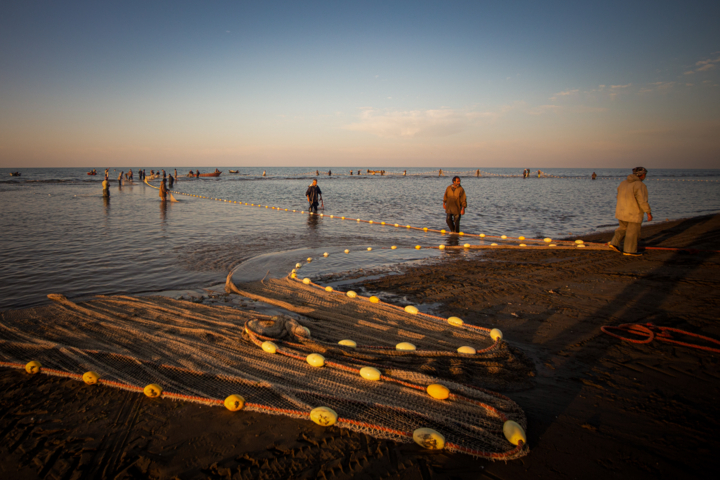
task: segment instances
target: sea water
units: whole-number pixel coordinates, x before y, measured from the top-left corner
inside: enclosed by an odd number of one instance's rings
[[[461,224],[463,232],[541,238],[558,238],[614,228],[615,188],[630,172],[624,169],[596,169],[598,180],[590,180],[591,169],[543,169],[546,178],[521,178],[522,169],[482,169],[482,177],[476,177],[474,169],[447,168],[440,177],[437,169],[423,168],[408,169],[386,168],[387,175],[349,175],[349,168],[331,168],[333,175],[307,168],[237,168],[241,173],[231,175],[225,167],[220,178],[186,178],[188,167],[178,169],[180,177],[172,190],[240,202],[244,205],[177,195],[178,203],[161,203],[157,191],[140,183],[135,169],[135,185],[119,187],[115,179],[123,168],[110,168],[110,200],[102,198],[101,184],[104,167],[94,176],[85,175],[88,169],[0,169],[0,308],[18,308],[47,302],[47,293],[62,293],[73,299],[99,294],[136,293],[203,287],[223,282],[229,271],[249,260],[257,262],[257,274],[252,273],[252,264],[246,264],[242,274],[262,278],[263,261],[282,269],[295,262],[293,255],[282,253],[302,249],[342,251],[350,247],[352,255],[326,263],[336,269],[366,268],[379,262],[416,261],[419,255],[406,253],[416,244],[427,246],[457,242],[457,238],[391,226],[395,223],[435,229],[446,228],[442,197],[454,174],[459,172],[469,203]],[[655,222],[720,212],[720,170],[651,170],[646,181]],[[307,211],[305,192],[313,177],[318,179],[324,201],[323,217],[284,212],[284,208]],[[402,251],[373,256],[365,249],[398,245]],[[330,215],[373,220],[373,225],[334,219]],[[10,171],[21,170],[22,177],[10,177]],[[281,207],[282,211],[266,209],[265,205]],[[192,167],[206,173],[214,169]],[[245,201],[262,207],[244,206]]]

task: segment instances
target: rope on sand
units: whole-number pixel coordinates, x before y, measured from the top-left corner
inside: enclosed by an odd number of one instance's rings
[[[646,344],[656,340],[711,352],[716,353],[720,353],[720,349],[675,340],[672,336],[671,332],[701,339],[715,344],[720,345],[720,341],[701,335],[670,327],[657,326],[652,323],[648,323],[644,325],[638,324],[623,324],[616,326],[602,326],[601,331],[618,339],[629,342],[639,344]],[[611,330],[647,337],[643,339],[628,338],[612,332]]]

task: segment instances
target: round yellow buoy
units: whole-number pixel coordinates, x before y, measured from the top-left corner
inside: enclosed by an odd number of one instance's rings
[[[526,436],[524,429],[517,423],[511,420],[507,420],[503,426],[503,432],[506,438],[511,444],[516,445],[521,441],[525,444],[527,443]]]
[[[341,345],[355,348],[357,345],[355,341],[347,339],[346,339],[339,341],[338,344]]]
[[[297,262],[296,267],[298,269],[302,267],[302,264],[298,263]]]
[[[377,296],[372,296],[368,298],[371,303],[379,303],[380,300],[379,299]]]
[[[454,316],[452,316],[448,318],[448,323],[455,326],[461,326],[464,324],[463,320],[458,317]]]
[[[501,238],[502,239],[507,239],[507,236],[506,235],[502,235]]]
[[[465,243],[467,244],[464,244],[464,248],[470,248],[471,245],[469,243]]]
[[[311,283],[311,279],[309,277],[305,277],[303,280],[303,283],[307,285],[309,285]]]
[[[321,406],[314,409],[310,412],[310,417],[313,422],[321,426],[327,427],[332,425],[336,423],[338,416],[336,412],[328,407]]]
[[[266,353],[275,354],[277,350],[277,346],[274,342],[266,341],[262,343],[261,347]]]
[[[519,246],[524,247],[528,246],[527,245],[523,243],[522,243],[520,244],[519,245]]]
[[[245,400],[241,395],[232,394],[224,400],[224,404],[227,409],[231,411],[238,411],[244,408]]]
[[[552,239],[548,237],[549,238],[544,238],[543,242],[544,241],[545,243],[549,243],[552,242]]]
[[[441,250],[444,250],[445,249],[445,245],[440,244],[438,248]]]
[[[325,286],[325,291],[330,292],[334,291],[333,290],[333,287],[329,286],[327,286],[326,288]]]
[[[399,227],[399,224],[395,223],[397,224],[394,224],[395,227]]]
[[[410,229],[412,227],[410,225],[406,225],[406,228]]]
[[[553,243],[547,245],[550,247],[554,247],[557,245],[555,244],[551,244]]]
[[[89,371],[85,373],[84,373],[82,379],[83,377],[83,380],[86,384],[91,385],[97,384],[100,377],[98,373],[93,371]]]
[[[349,249],[345,249],[344,252],[345,254],[349,254],[350,250],[349,252]]]
[[[422,248],[420,245],[416,245],[415,248],[415,249],[419,249],[418,250]]]
[[[372,247],[367,247],[367,250],[370,251],[372,250]]]
[[[474,354],[476,353],[476,349],[472,347],[468,346],[462,346],[457,349],[458,354],[459,353],[466,354]]]
[[[405,312],[409,313],[414,315],[418,313],[419,311],[416,306],[411,305],[409,305],[404,308]]]
[[[320,367],[324,366],[325,362],[325,358],[322,355],[314,353],[313,354],[309,354],[306,358],[307,363],[315,367]]]
[[[397,249],[397,246],[391,246],[391,248],[392,250]]]
[[[147,397],[151,398],[155,398],[160,396],[162,392],[162,388],[159,385],[155,384],[148,384],[144,389],[144,393]]]
[[[309,258],[308,256],[307,261],[309,264],[312,260],[312,258],[310,257]]]
[[[358,222],[362,221],[360,219],[356,219],[357,223]]]
[[[425,227],[424,226],[423,231],[427,232],[429,230],[427,229],[429,228]]]
[[[443,234],[447,233],[446,232],[446,230],[442,229],[441,232]]]
[[[381,222],[381,225],[385,225],[387,223],[385,222]]]
[[[371,224],[375,223],[371,220],[367,223]]]
[[[32,374],[36,374],[40,372],[42,367],[41,363],[37,361],[31,361],[26,364],[25,368],[26,372]]]
[[[499,244],[495,243],[491,243],[491,246],[496,246]]]
[[[460,236],[464,235],[464,232],[459,232],[458,235],[462,235]]]
[[[324,252],[323,255],[325,257],[326,257],[330,254],[328,252]]]
[[[416,350],[416,346],[408,342],[402,342],[396,345],[396,350],[405,351],[412,351]]]
[[[485,236],[485,234],[482,234],[482,233],[478,235],[482,238],[486,237]]]
[[[381,372],[377,369],[373,367],[364,367],[360,369],[360,373],[361,377],[367,380],[375,381],[379,380],[381,376]]]
[[[346,218],[344,216],[340,218],[344,220]]]
[[[577,247],[580,248],[585,248],[585,245],[583,244],[577,244]]]
[[[496,341],[503,338],[503,334],[502,334],[501,330],[497,329],[498,328],[493,328],[490,333],[490,335],[493,341]]]
[[[294,279],[298,278],[297,277],[297,274],[294,272],[291,273],[291,278]]]
[[[578,240],[580,239],[574,241],[576,242],[574,243],[578,244],[582,244],[585,242],[582,240]]]
[[[444,448],[445,444],[445,439],[443,435],[433,429],[427,428],[418,428],[413,433],[413,439],[417,444],[426,449],[433,450],[439,450]]]
[[[524,236],[520,236],[519,235],[518,240],[525,240],[525,237]]]
[[[443,400],[448,398],[450,393],[448,388],[443,385],[437,384],[431,384],[426,389],[428,394],[433,398]]]
[[[355,298],[357,297],[357,293],[351,290],[346,293],[346,295],[350,298]]]

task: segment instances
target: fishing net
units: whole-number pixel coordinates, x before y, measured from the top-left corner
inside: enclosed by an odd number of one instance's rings
[[[210,306],[160,297],[103,296],[78,305],[57,294],[52,305],[24,310],[3,312],[0,317],[0,366],[23,368],[30,359],[41,362],[43,373],[80,379],[85,371],[99,372],[101,384],[141,392],[148,383],[162,386],[164,397],[220,406],[233,393],[245,398],[245,410],[308,419],[312,410],[323,405],[338,413],[337,426],[400,442],[411,442],[417,428],[430,428],[444,435],[445,449],[493,459],[515,459],[528,453],[525,443],[511,444],[502,432],[509,419],[526,429],[526,419],[520,407],[507,397],[486,389],[487,385],[516,384],[530,373],[528,364],[514,354],[503,340],[492,341],[486,332],[464,326],[451,327],[429,316],[411,315],[385,305],[347,299],[286,278],[235,286],[228,276],[228,288],[298,312],[303,317],[269,316],[222,306]],[[442,384],[450,390],[448,399],[433,399],[425,389],[432,384]],[[378,381],[366,380],[357,373],[364,367],[375,367],[382,375]],[[312,367],[305,358],[312,353],[324,356],[323,367]],[[396,351],[394,344],[409,340],[418,347],[415,351]],[[474,345],[478,351],[474,356],[456,352],[459,345]],[[260,348],[268,340],[278,346],[274,355]],[[354,339],[356,348],[337,345],[340,339]]]

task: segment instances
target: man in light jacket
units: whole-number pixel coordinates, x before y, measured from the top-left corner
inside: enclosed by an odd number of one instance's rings
[[[460,222],[461,216],[465,214],[465,210],[467,206],[466,194],[464,190],[460,185],[461,182],[459,177],[455,176],[453,179],[453,184],[447,187],[443,200],[443,207],[446,212],[446,221],[451,233],[460,233]]]
[[[637,256],[642,255],[637,252],[637,244],[644,216],[646,212],[648,221],[652,221],[651,209],[648,203],[648,190],[643,183],[648,171],[642,167],[636,167],[630,175],[617,187],[617,203],[615,216],[619,222],[619,226],[613,238],[608,245],[612,250],[620,252],[619,246],[624,236],[624,245],[623,254],[629,256]]]

